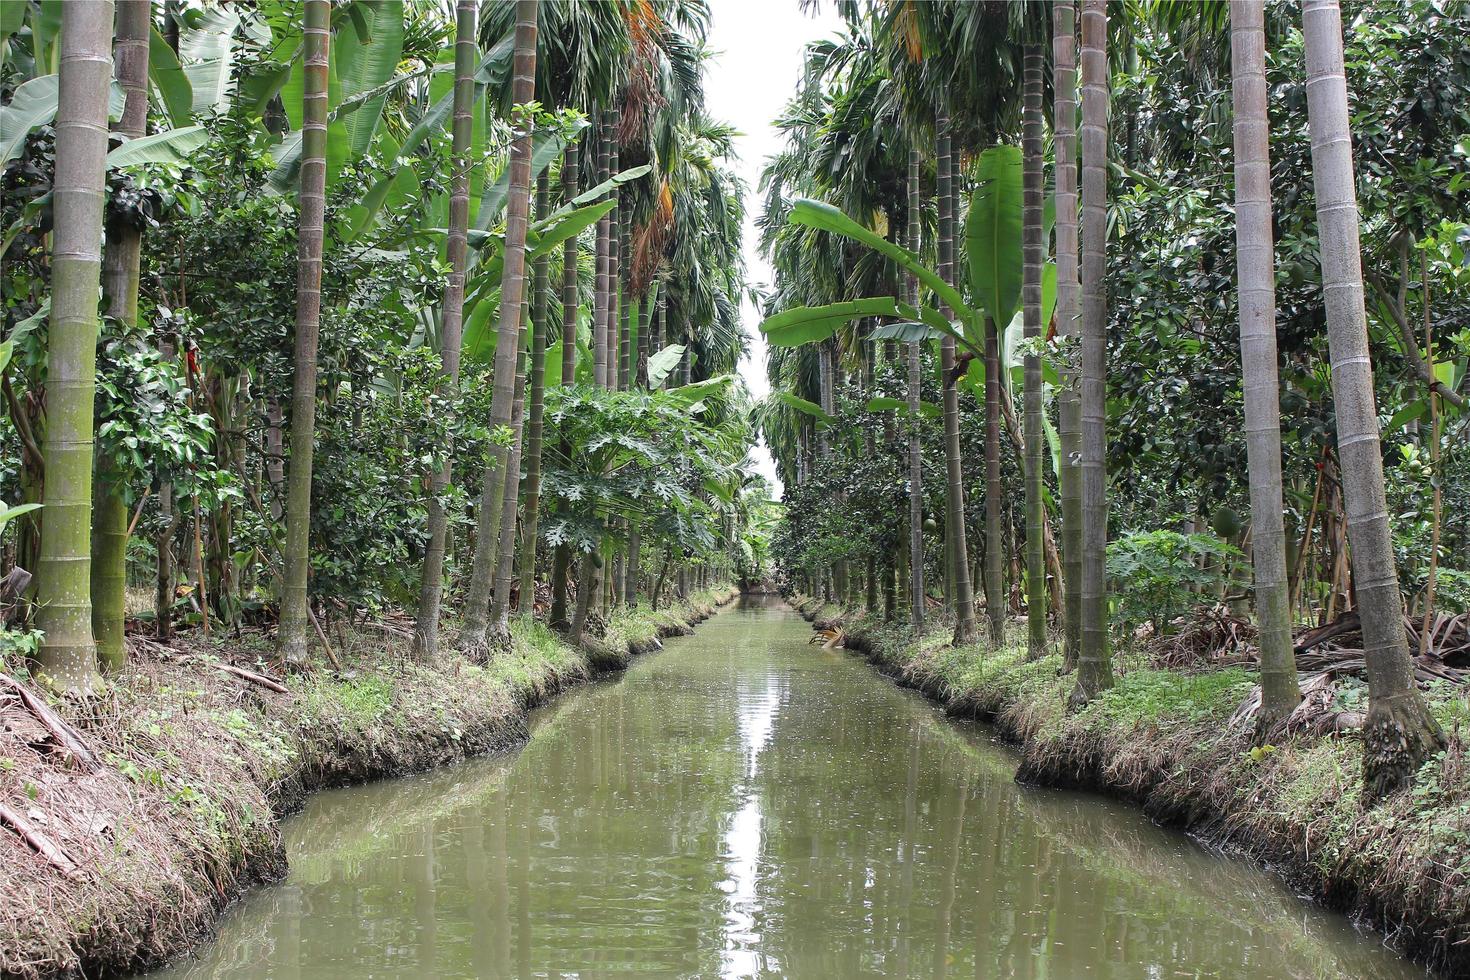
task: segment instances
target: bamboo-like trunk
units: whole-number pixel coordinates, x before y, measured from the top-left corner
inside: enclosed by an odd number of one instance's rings
[[[1369,690],[1369,707],[1364,727],[1364,791],[1371,801],[1407,785],[1423,760],[1443,746],[1444,739],[1417,689],[1402,619],[1403,614],[1387,507],[1363,291],[1359,221],[1355,187],[1349,112],[1344,72],[1341,15],[1337,0],[1303,0],[1303,34],[1307,75],[1307,102],[1338,445],[1357,608],[1360,614]]]
[[[609,276],[616,206],[597,222],[596,284],[591,343],[594,367],[594,384],[604,388],[607,384],[607,332],[611,314],[612,290]],[[612,111],[603,106],[599,113],[599,133],[597,153],[597,185],[604,183],[609,178],[610,154],[613,141]],[[617,196],[614,190],[611,200],[617,201]]]
[[[1231,19],[1237,245],[1238,304],[1252,524],[1251,537],[1257,621],[1259,625],[1262,698],[1257,730],[1265,734],[1294,709],[1301,697],[1293,653],[1284,525],[1275,309],[1274,266],[1263,0],[1231,0]]]
[[[1053,7],[1053,35],[1055,156],[1056,309],[1057,334],[1064,342],[1075,341],[1080,335],[1080,286],[1078,278],[1078,253],[1076,13],[1076,0],[1058,0]],[[1075,350],[1067,348],[1059,363],[1058,423],[1061,458],[1060,484],[1064,586],[1063,640],[1064,670],[1075,669],[1079,653],[1081,632],[1082,510],[1080,467],[1080,403]]]
[[[922,635],[924,630],[923,486],[921,424],[921,379],[920,342],[908,343],[906,353],[907,377],[907,404],[909,415],[908,449],[909,505],[908,580],[911,624],[915,635]],[[907,181],[907,248],[916,255],[920,252],[920,154],[918,148],[910,148]],[[916,277],[909,273],[905,283],[908,301],[912,305],[918,302],[918,286]]]
[[[91,693],[99,688],[90,596],[90,541],[93,464],[93,409],[106,151],[113,5],[110,0],[84,0],[63,5],[59,44],[60,98],[56,121],[55,177],[53,182],[54,234],[52,253],[52,296],[47,357],[47,421],[43,446],[45,477],[37,580],[39,607],[37,625],[44,631],[37,658],[46,682],[57,689]]]
[[[575,237],[564,244],[563,253],[561,301],[562,307],[561,335],[562,339],[562,358],[561,385],[574,384],[578,322],[578,245]],[[562,543],[555,550],[552,573],[552,603],[548,619],[549,624],[555,628],[570,626],[567,602],[571,563],[571,547]],[[562,196],[564,204],[569,204],[576,195],[578,186],[578,152],[576,143],[570,143],[566,149],[562,170]]]
[[[1044,448],[1041,356],[1033,347],[1025,356],[1023,394],[1025,457],[1026,568],[1025,572],[1028,631],[1028,658],[1037,659],[1046,653],[1047,594],[1044,537],[1043,464]],[[1024,56],[1023,135],[1023,298],[1024,337],[1033,345],[1043,337],[1042,310],[1042,267],[1044,263],[1043,220],[1042,97],[1044,60],[1040,44],[1027,45]]]
[[[501,294],[491,404],[491,431],[505,431],[511,427],[516,387],[525,289],[525,260],[530,191],[533,120],[528,117],[517,120],[511,153]],[[459,647],[472,654],[481,654],[486,643],[490,594],[499,570],[501,516],[511,454],[507,445],[493,445],[484,471],[482,495],[477,516],[477,538]],[[516,16],[512,101],[515,106],[528,105],[534,98],[537,22],[537,0],[516,0]]]
[[[444,392],[452,403],[457,401],[460,364],[467,251],[470,151],[473,130],[474,76],[479,58],[477,40],[478,0],[458,0],[456,13],[455,70],[452,129],[452,175],[446,253],[450,268],[440,310],[441,369]],[[426,545],[413,644],[414,657],[424,662],[436,656],[443,588],[443,564],[447,546],[448,522],[442,498],[453,477],[453,435],[447,435],[444,464],[432,479],[427,514],[428,541]]]
[[[126,479],[106,459],[97,459],[93,495],[92,559],[90,579],[93,633],[101,666],[108,671],[120,670],[126,663],[124,632],[128,515]],[[151,13],[149,0],[119,0],[116,6],[116,34],[113,46],[115,80],[125,94],[123,113],[113,130],[131,139],[146,135],[149,44]],[[127,222],[116,221],[107,226],[102,269],[103,286],[110,316],[129,331],[137,322],[141,232]]]
[[[518,353],[510,427],[511,433],[502,497],[496,581],[492,598],[489,630],[491,645],[496,649],[506,649],[510,642],[509,614],[511,585],[515,581],[514,563],[518,533],[516,516],[521,487],[521,473],[525,444],[524,440],[528,358],[520,337],[517,337]],[[531,318],[530,302],[523,302],[521,335],[525,334],[525,325]]]
[[[953,645],[960,646],[974,642],[977,632],[966,539],[964,489],[959,432],[959,406],[955,375],[956,345],[953,337],[945,336],[941,341],[941,367],[943,375],[944,451],[946,465],[947,501],[946,538],[948,542],[946,570],[953,582],[952,600],[956,622],[953,637]],[[954,282],[954,237],[956,201],[948,110],[941,110],[936,121],[937,190],[939,210],[938,246],[938,273],[947,282]],[[951,310],[946,313],[952,318],[957,314]]]
[[[298,267],[294,372],[286,510],[287,529],[283,559],[284,577],[277,641],[282,656],[288,663],[303,664],[307,661],[310,610],[308,595],[310,516],[323,241],[327,139],[328,67],[330,48],[330,0],[305,0],[303,120],[299,202]]]
[[[1006,644],[1005,625],[1007,613],[1007,597],[1005,571],[1006,559],[1004,540],[1005,521],[1002,498],[1004,493],[1001,465],[1002,389],[999,350],[999,327],[987,316],[984,323],[984,354],[985,374],[984,395],[985,437],[984,441],[986,484],[985,497],[985,540],[983,577],[989,636],[993,649],[1000,649]]]
[[[1106,47],[1107,18],[1105,0],[1083,0],[1082,15],[1081,74],[1082,78],[1081,227],[1082,345],[1080,423],[1082,506],[1081,628],[1077,678],[1069,703],[1076,710],[1113,684],[1108,638],[1107,589],[1105,555],[1107,541],[1105,397],[1107,307],[1105,284],[1106,265],[1107,133],[1109,81]]]
[[[523,485],[521,564],[519,578],[520,612],[530,615],[534,611],[535,573],[538,538],[545,388],[546,322],[550,312],[550,256],[544,255],[536,260],[533,313],[531,319],[529,397],[527,413],[524,457],[526,474]],[[537,181],[537,216],[549,214],[550,205],[549,175],[543,172]]]

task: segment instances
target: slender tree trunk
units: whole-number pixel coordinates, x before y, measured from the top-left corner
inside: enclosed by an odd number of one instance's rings
[[[528,116],[517,120],[511,156],[497,346],[495,355],[491,410],[491,431],[504,432],[510,429],[516,388],[525,288],[525,249],[529,207],[533,119]],[[483,474],[483,489],[477,516],[477,538],[466,604],[464,625],[458,642],[461,649],[478,656],[485,650],[490,594],[498,572],[501,516],[510,460],[509,445],[494,445]],[[537,0],[517,0],[512,97],[513,106],[526,106],[534,99],[537,22]]]
[[[578,247],[576,239],[572,238],[564,244],[563,254],[561,302],[562,306],[562,360],[561,383],[564,387],[574,383],[578,312]],[[570,626],[570,620],[567,608],[568,584],[572,562],[570,545],[562,544],[556,548],[553,561],[552,598],[549,622],[555,628]],[[562,201],[568,204],[577,195],[578,179],[578,144],[572,143],[567,148],[562,170]]]
[[[612,294],[610,275],[610,267],[616,210],[615,206],[598,221],[596,269],[596,288],[592,332],[592,347],[595,383],[601,387],[607,387],[608,349],[608,326],[611,318]],[[597,184],[601,186],[609,177],[611,148],[613,143],[613,123],[611,110],[604,107],[599,113],[599,135],[597,159]],[[617,201],[617,191],[612,191],[612,200]]]
[[[474,77],[479,58],[477,41],[478,0],[458,0],[456,11],[455,72],[452,132],[452,177],[447,240],[447,257],[450,267],[441,307],[441,366],[445,394],[451,403],[457,403],[467,252],[470,152],[473,125]],[[453,434],[446,436],[445,461],[432,480],[428,508],[428,533],[413,643],[414,657],[423,662],[437,655],[439,623],[443,589],[443,567],[448,535],[448,522],[442,498],[453,477]]]
[[[531,327],[530,395],[526,429],[525,470],[519,591],[520,599],[519,611],[529,615],[534,614],[535,572],[538,538],[545,388],[546,322],[550,312],[550,256],[544,255],[535,261],[534,303]],[[549,175],[543,172],[539,177],[537,189],[537,215],[549,214],[550,199]]]
[[[328,66],[330,47],[330,0],[306,0],[304,32],[305,58],[301,167],[300,171],[297,302],[293,392],[286,511],[287,527],[284,556],[284,581],[277,640],[283,658],[291,664],[305,664],[308,654],[309,604],[308,591],[312,469],[320,313],[327,136]]]
[[[91,588],[93,633],[101,666],[108,671],[120,670],[126,663],[124,632],[128,511],[125,480],[105,459],[96,460],[93,506]],[[126,95],[122,117],[112,129],[131,139],[146,135],[149,41],[151,26],[150,0],[120,0],[116,6],[116,33],[113,49],[116,82]],[[102,274],[109,315],[129,332],[137,324],[141,231],[120,220],[107,226]]]
[[[1238,297],[1252,522],[1251,539],[1260,645],[1262,700],[1257,731],[1268,732],[1295,708],[1301,697],[1294,659],[1286,566],[1275,311],[1274,270],[1263,0],[1231,0]]]
[[[528,358],[518,336],[517,343],[520,350],[517,362],[510,427],[511,431],[510,444],[503,487],[496,581],[491,604],[489,645],[498,650],[509,648],[511,640],[509,618],[511,585],[514,580],[514,562],[518,533],[516,517],[521,485],[521,475],[524,447],[524,429]],[[525,334],[525,324],[531,318],[530,302],[523,302],[521,335]]]
[[[1105,285],[1106,264],[1107,132],[1109,81],[1106,47],[1107,18],[1105,0],[1083,0],[1081,59],[1082,90],[1081,243],[1082,338],[1080,421],[1083,535],[1083,560],[1081,572],[1081,627],[1077,682],[1069,701],[1075,710],[1113,684],[1108,640],[1107,591],[1105,555],[1107,541],[1105,391],[1107,309]]]
[[[43,447],[45,476],[38,571],[39,628],[44,631],[37,658],[46,682],[57,689],[91,694],[99,688],[90,596],[90,537],[93,466],[93,406],[108,115],[108,91],[112,73],[111,40],[113,5],[109,0],[63,4],[59,44],[60,98],[56,121],[52,295],[47,360],[47,422]]]
[[[907,398],[909,418],[908,455],[909,540],[908,544],[909,566],[908,580],[911,624],[915,635],[922,635],[924,630],[925,598],[923,536],[923,490],[921,424],[921,374],[920,341],[907,344]],[[907,181],[907,248],[917,255],[920,250],[920,154],[918,148],[910,148]],[[912,306],[917,304],[919,291],[916,277],[911,274],[906,277],[907,299]]]
[[[946,536],[949,542],[948,568],[954,577],[953,601],[956,620],[953,639],[955,647],[975,642],[977,632],[966,542],[964,491],[959,433],[959,405],[955,378],[956,346],[954,338],[946,336],[941,341],[941,366],[943,374],[944,430],[948,512],[946,524]],[[955,198],[948,110],[942,110],[937,121],[937,162],[939,209],[939,274],[947,283],[954,280],[954,252]],[[951,319],[956,311],[947,311]]]
[[[1080,465],[1080,403],[1074,343],[1080,334],[1080,285],[1078,279],[1078,219],[1076,122],[1077,108],[1076,42],[1076,0],[1059,0],[1053,7],[1056,240],[1057,291],[1056,314],[1058,336],[1068,345],[1059,364],[1059,432],[1062,462],[1060,480],[1062,523],[1062,555],[1065,582],[1063,626],[1065,670],[1075,669],[1080,649],[1081,621],[1082,533],[1083,528]]]
[[[1001,649],[1006,641],[1007,594],[1005,574],[1006,554],[1004,540],[1005,522],[1002,497],[1004,493],[1000,456],[1002,420],[1001,406],[1002,388],[999,349],[999,326],[988,317],[984,321],[985,403],[985,468],[986,474],[984,579],[989,635],[993,648]]]
[[[1421,762],[1445,744],[1417,689],[1406,639],[1387,508],[1363,294],[1359,230],[1339,4],[1334,0],[1303,0],[1303,33],[1307,73],[1307,95],[1333,392],[1346,519],[1369,684],[1369,709],[1364,728],[1364,788],[1367,799],[1375,800],[1408,784]]]
[[[1024,64],[1023,153],[1024,178],[1023,203],[1023,299],[1024,335],[1033,345],[1043,337],[1041,283],[1045,252],[1042,221],[1043,178],[1042,119],[1043,55],[1040,44],[1026,46]],[[1026,464],[1026,598],[1028,622],[1028,657],[1035,660],[1046,653],[1047,594],[1044,543],[1043,459],[1044,448],[1041,356],[1034,348],[1027,353],[1024,363],[1024,429]]]

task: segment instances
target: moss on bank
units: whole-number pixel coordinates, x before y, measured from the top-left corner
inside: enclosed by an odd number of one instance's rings
[[[1284,876],[1298,889],[1379,929],[1402,951],[1452,975],[1470,976],[1470,763],[1466,757],[1470,709],[1464,690],[1440,683],[1428,691],[1431,708],[1449,737],[1449,747],[1422,767],[1412,788],[1366,810],[1362,807],[1361,738],[1357,732],[1291,735],[1272,745],[1255,746],[1249,724],[1231,724],[1231,716],[1257,681],[1254,674],[1238,667],[1193,673],[1159,669],[1132,650],[1116,652],[1117,685],[1074,716],[1065,711],[1073,677],[1061,675],[1059,654],[1028,662],[1023,643],[994,651],[987,646],[950,647],[945,626],[917,640],[901,627],[798,596],[792,604],[818,627],[842,629],[847,647],[863,654],[883,673],[942,702],[950,714],[987,720],[1023,749],[1018,779],[1053,786],[1094,790],[1136,801],[1156,820],[1185,828],[1209,844],[1245,855]]]
[[[253,883],[275,879],[286,872],[279,821],[314,790],[430,768],[524,741],[526,709],[569,685],[626,665],[633,654],[657,647],[657,637],[684,633],[737,594],[732,587],[697,593],[667,610],[619,613],[589,651],[573,650],[540,622],[515,622],[512,646],[482,667],[446,653],[433,665],[414,664],[406,657],[406,639],[378,636],[343,655],[343,667],[292,676],[283,695],[212,668],[215,661],[247,666],[269,652],[264,635],[138,657],[102,697],[83,705],[58,706],[102,764],[98,772],[80,773],[51,752],[45,730],[20,705],[0,699],[0,800],[62,849],[78,869],[70,873],[36,853],[18,834],[0,828],[0,976],[24,978],[111,974],[146,968],[182,951],[209,928],[222,908]]]

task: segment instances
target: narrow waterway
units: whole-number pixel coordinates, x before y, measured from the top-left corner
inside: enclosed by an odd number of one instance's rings
[[[796,977],[1405,977],[1423,974],[1340,917],[1304,904],[1273,878],[1207,852],[1182,835],[1154,827],[1135,809],[1096,797],[1023,788],[1014,783],[1015,754],[977,726],[957,725],[915,694],[896,688],[850,655],[814,648],[801,618],[775,600],[745,600],[611,680],[565,696],[535,716],[531,742],[512,757],[486,758],[425,775],[321,794],[286,825],[291,871],[285,883],[252,893],[225,917],[218,939],[159,977],[791,976]]]

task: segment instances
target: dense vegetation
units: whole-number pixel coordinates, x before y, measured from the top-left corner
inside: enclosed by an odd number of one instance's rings
[[[733,373],[745,343],[735,318],[746,287],[739,249],[745,190],[729,168],[732,131],[703,110],[708,12],[702,3],[428,2],[376,0],[202,4],[85,1],[5,3],[0,35],[3,50],[4,278],[0,482],[5,670],[81,695],[96,691],[144,647],[267,630],[275,639],[277,665],[299,670],[334,654],[332,633],[408,611],[416,658],[432,663],[444,642],[483,662],[509,647],[511,616],[539,615],[575,643],[600,634],[614,611],[661,603],[717,581],[759,574],[750,518],[770,493],[745,460],[753,435],[749,397]]]
[[[1470,416],[1466,407],[1470,135],[1470,6],[1455,2],[1281,5],[1083,0],[1082,4],[858,3],[840,5],[847,32],[809,49],[806,81],[781,120],[788,148],[766,165],[760,228],[779,280],[764,322],[773,395],[760,409],[761,427],[788,490],[773,552],[792,588],[928,636],[935,618],[980,661],[1013,643],[1011,617],[1024,615],[1029,659],[1060,651],[1073,712],[1094,701],[1144,647],[1156,661],[1189,670],[1246,662],[1260,671],[1245,713],[1263,745],[1309,726],[1323,699],[1301,699],[1326,680],[1335,712],[1366,688],[1364,786],[1370,800],[1405,785],[1459,733],[1443,730],[1422,689],[1447,680],[1463,706],[1470,602]]]

